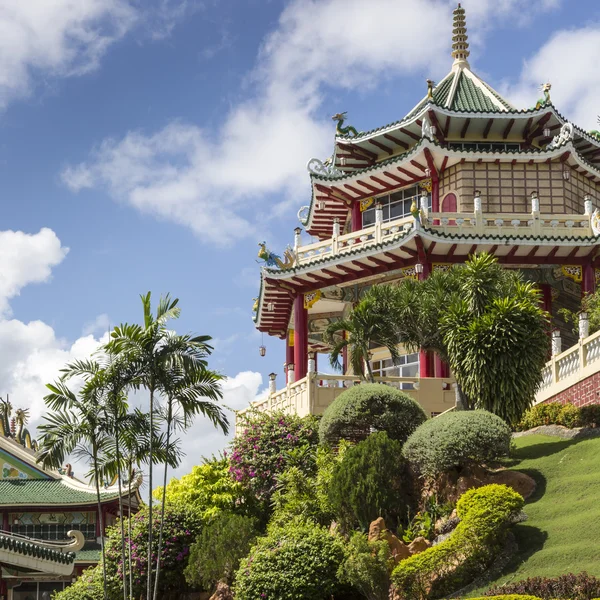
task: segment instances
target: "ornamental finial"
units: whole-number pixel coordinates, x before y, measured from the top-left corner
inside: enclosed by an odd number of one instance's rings
[[[453,13],[454,17],[453,18],[452,57],[454,58],[454,65],[463,65],[469,68],[469,64],[467,59],[470,53],[469,48],[467,30],[466,25],[465,12],[460,3]]]

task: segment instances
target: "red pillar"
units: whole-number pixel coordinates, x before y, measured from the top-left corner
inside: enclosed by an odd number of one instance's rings
[[[588,263],[583,265],[582,282],[581,287],[582,291],[582,295],[594,293],[595,289],[595,270],[592,264]]]
[[[360,202],[356,200],[352,206],[352,210],[351,221],[352,232],[359,231],[362,229],[362,215],[360,209]]]
[[[433,174],[432,177],[432,212],[440,212],[439,189],[439,180],[437,174]]]
[[[551,285],[547,284],[541,284],[540,289],[542,293],[542,309],[552,315],[552,289]]]
[[[443,361],[439,355],[435,353],[434,360],[434,376],[437,378],[449,378],[449,366],[447,362]]]
[[[287,366],[294,363],[294,330],[288,330],[286,338],[286,369],[285,367],[286,382],[287,384]]]
[[[308,312],[304,305],[304,294],[298,294],[294,301],[294,352],[295,380],[298,381],[306,376],[307,372],[308,348],[308,335],[307,318]]]
[[[419,355],[419,374],[421,378],[430,377],[435,377],[434,357],[434,353],[430,351],[420,350]],[[422,264],[423,272],[418,274],[418,278],[422,281],[428,277],[431,271],[431,265],[425,260]]]

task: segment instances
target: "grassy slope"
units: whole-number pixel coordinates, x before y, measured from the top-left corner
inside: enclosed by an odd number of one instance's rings
[[[516,581],[533,576],[556,576],[565,573],[587,571],[590,575],[600,576],[600,438],[574,442],[546,436],[536,435],[516,439],[517,450],[512,468],[528,473],[537,481],[537,490],[524,507],[529,520],[515,527],[519,548],[519,553],[496,582]]]

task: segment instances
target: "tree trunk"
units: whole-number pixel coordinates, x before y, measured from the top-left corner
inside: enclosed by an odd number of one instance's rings
[[[153,563],[152,558],[153,524],[152,488],[153,482],[152,478],[153,472],[153,437],[154,415],[154,384],[152,383],[150,387],[150,427],[149,450],[149,474],[148,479],[149,487],[148,518],[148,546],[147,569],[147,585],[146,600],[152,600],[152,567]]]
[[[129,464],[128,497],[128,551],[129,573],[129,588],[130,600],[134,600],[133,595],[132,554],[131,524],[131,488],[133,473],[132,460]]]
[[[123,588],[123,599],[127,600],[127,580],[125,571],[126,567],[126,554],[125,545],[124,524],[123,501],[121,479],[121,470],[118,429],[119,425],[116,425],[115,436],[116,455],[117,465],[118,490],[119,504],[121,539],[122,566]]]
[[[159,600],[157,598],[160,570],[160,556],[162,548],[163,535],[166,492],[168,463],[165,459],[164,470],[161,511],[160,522],[160,529],[158,547],[156,565],[156,575],[154,587],[154,595],[153,600]],[[172,415],[172,401],[170,398],[168,402],[167,427],[166,448],[168,457],[170,438]]]
[[[375,383],[375,381],[370,362],[367,357],[365,361],[366,367],[367,367],[368,379],[370,383]]]
[[[104,599],[108,600],[105,552],[104,535],[104,521],[102,511],[98,465],[98,454],[96,444],[93,442],[93,458],[95,478],[99,525],[100,527],[100,538],[102,561],[103,589]]]

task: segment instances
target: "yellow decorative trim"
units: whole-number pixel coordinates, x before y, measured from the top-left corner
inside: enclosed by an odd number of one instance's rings
[[[432,191],[432,180],[433,179],[429,178],[424,180],[419,183],[419,188],[424,189],[429,193],[433,192]]]
[[[600,286],[600,270],[599,268],[595,268],[594,272],[595,274],[595,282],[596,286]]]
[[[321,297],[321,290],[316,291],[304,294],[304,309],[310,309]]]
[[[564,276],[571,279],[577,283],[582,283],[582,269],[581,265],[561,265],[561,271]]]
[[[372,196],[371,198],[368,198],[361,200],[359,205],[360,207],[360,212],[364,212],[366,210],[370,207],[371,207],[375,200]]]
[[[439,271],[450,271],[454,266],[454,264],[450,263],[432,263],[432,271],[438,270]]]
[[[418,279],[418,275],[416,271],[415,267],[407,267],[399,270],[401,277],[400,276],[401,279],[408,278]]]
[[[291,347],[295,346],[294,345],[294,331],[295,330],[292,329],[288,330],[288,345]]]

